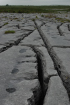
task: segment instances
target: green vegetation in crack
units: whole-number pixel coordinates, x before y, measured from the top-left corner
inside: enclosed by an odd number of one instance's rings
[[[36,19],[38,19],[38,16],[36,16]]]
[[[56,16],[52,14],[48,14],[50,15],[45,15],[45,18],[56,18]]]
[[[19,18],[13,18],[15,20]]]
[[[44,15],[41,15],[41,17],[44,17]]]
[[[35,21],[35,19],[32,19],[32,21]]]
[[[59,22],[65,23],[66,22],[70,22],[70,20],[69,19],[57,17],[56,15],[50,14],[49,15],[45,15],[45,18],[55,18],[55,20],[57,20]],[[66,16],[67,18],[67,15]]]
[[[62,22],[62,23],[66,22],[70,22],[70,20],[69,19],[61,18],[57,17],[59,18],[55,18],[56,20]]]
[[[3,24],[5,25],[4,26],[8,24],[8,22],[7,22]]]
[[[12,34],[16,32],[13,30],[9,30],[4,32],[6,33],[4,34],[8,34],[12,33]]]

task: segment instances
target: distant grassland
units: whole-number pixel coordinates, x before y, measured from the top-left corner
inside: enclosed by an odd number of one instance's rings
[[[54,13],[60,11],[64,11],[69,12],[70,10],[70,6],[17,6],[13,5],[15,6],[7,5],[9,6],[0,6],[0,13]]]

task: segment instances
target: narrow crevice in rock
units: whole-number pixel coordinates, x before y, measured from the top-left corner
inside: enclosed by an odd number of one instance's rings
[[[0,54],[1,53],[5,51],[15,45],[17,45],[26,37],[32,33],[33,33],[34,30],[32,31],[26,35],[21,37],[12,43],[8,43],[4,48],[3,46],[0,50]]]
[[[60,36],[64,36],[64,35],[61,29],[60,30],[60,26],[64,23],[61,23],[61,24],[57,26],[58,31],[60,35]]]
[[[40,27],[46,24],[46,23],[42,21],[43,22]]]
[[[5,25],[1,25],[0,28],[1,28]]]
[[[59,76],[60,76],[61,79],[65,88],[66,88],[69,98],[70,101],[70,76],[66,70],[65,72],[65,67],[63,66],[61,61],[58,57],[50,43],[47,38],[46,36],[45,38],[45,36],[41,29],[37,24],[35,21],[35,24],[37,28],[40,35],[41,36],[46,48],[47,48],[48,52],[50,56],[53,61],[54,65],[54,67],[57,71]]]
[[[21,46],[28,46],[29,47],[33,45],[31,44],[21,44]],[[41,47],[41,45],[40,45],[34,45],[32,46]],[[44,46],[43,44],[42,46]]]
[[[70,32],[70,24],[68,24],[68,29]]]
[[[63,48],[70,48],[70,46],[53,46],[51,47]]]
[[[32,63],[36,63],[36,61],[22,61],[17,63],[19,63],[19,64],[27,62],[27,63],[31,62]]]
[[[19,30],[20,28],[19,24],[18,23],[16,26]]]
[[[39,85],[32,89],[31,90],[33,94],[32,97],[31,97],[26,101],[28,101],[28,105],[40,105],[38,104],[41,94],[41,88],[39,84],[37,84]]]
[[[45,94],[46,96],[46,92],[48,88],[48,85],[50,77],[48,75],[46,71],[46,61],[44,56],[41,50],[40,51],[37,47],[31,46],[34,52],[36,53],[37,57],[37,66],[38,74],[38,78],[40,83],[41,91],[39,99],[37,100],[35,105],[43,105]],[[36,92],[35,91],[35,93],[36,93]]]
[[[0,26],[1,29],[3,27],[1,26]]]

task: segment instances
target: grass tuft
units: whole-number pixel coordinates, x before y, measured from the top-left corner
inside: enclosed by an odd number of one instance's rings
[[[62,22],[62,23],[66,22],[70,22],[70,20],[69,19],[61,18],[55,18],[56,20]]]
[[[41,17],[44,17],[44,15],[41,15]]]
[[[7,22],[5,23],[3,24],[6,25],[9,23]]]
[[[32,19],[32,21],[35,21],[35,19]]]
[[[9,31],[5,31],[5,34],[14,33],[16,32],[12,30],[7,30]]]
[[[36,16],[36,19],[38,19],[38,16]]]

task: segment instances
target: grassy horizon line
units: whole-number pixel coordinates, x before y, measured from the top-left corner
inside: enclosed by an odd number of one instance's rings
[[[52,13],[60,11],[63,11],[70,12],[70,6],[68,5],[39,5],[41,6],[35,5],[37,6],[33,5],[11,5],[7,4],[3,6],[0,6],[0,13]],[[58,10],[57,11],[57,9],[58,9]]]

